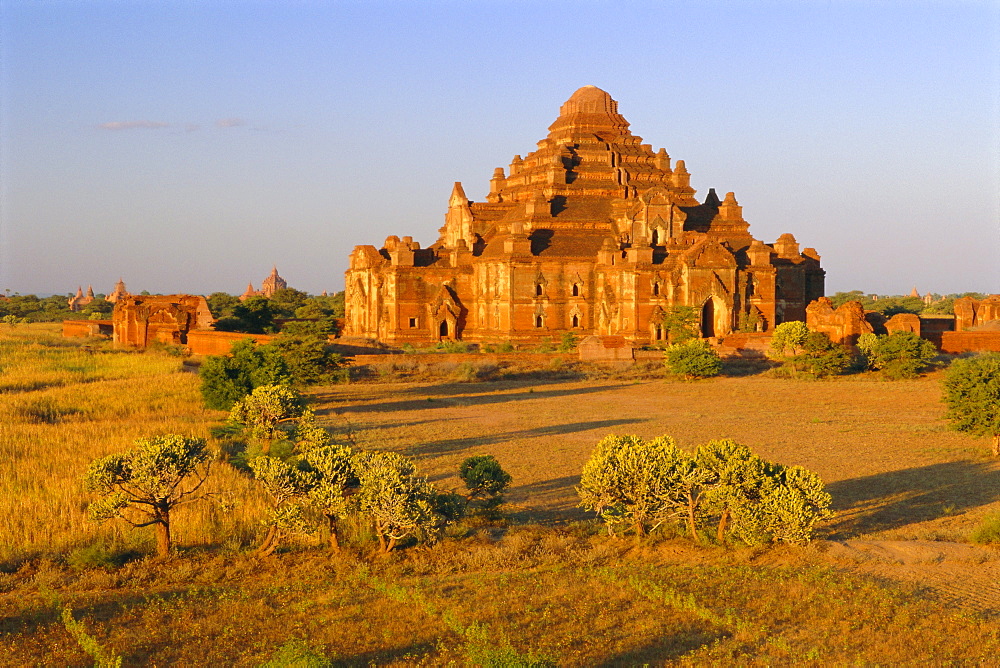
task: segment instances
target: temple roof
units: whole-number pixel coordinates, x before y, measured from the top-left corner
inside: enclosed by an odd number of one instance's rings
[[[618,113],[617,102],[605,90],[589,85],[578,89],[560,108],[560,115],[549,128],[549,137],[558,141],[565,135],[575,132],[583,132],[614,136],[628,133],[629,122]]]

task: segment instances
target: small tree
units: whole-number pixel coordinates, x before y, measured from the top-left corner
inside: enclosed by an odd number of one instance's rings
[[[677,305],[667,308],[662,321],[663,327],[667,335],[668,341],[673,344],[680,343],[699,336],[699,328],[698,324],[699,316],[697,307]]]
[[[721,372],[722,362],[716,351],[706,342],[699,339],[690,339],[684,342],[668,346],[664,353],[666,367],[671,373],[681,376],[687,380],[716,376]]]
[[[801,353],[806,340],[810,332],[805,323],[801,321],[789,321],[777,325],[771,338],[769,350],[769,356],[776,359],[781,360]]]
[[[338,444],[329,444],[311,448],[307,451],[304,458],[313,476],[312,484],[307,495],[313,505],[327,521],[329,533],[328,543],[331,550],[339,551],[339,542],[338,521],[346,517],[349,511],[349,497],[357,489],[358,481],[353,468],[353,454],[349,446]]]
[[[434,538],[441,522],[435,511],[436,489],[417,475],[411,460],[397,453],[373,451],[355,454],[352,464],[359,481],[359,489],[355,497],[358,509],[371,520],[382,551],[387,553],[395,547],[398,541],[410,536]]]
[[[576,350],[579,342],[578,337],[572,332],[564,332],[561,336],[560,343],[558,347],[558,352],[572,352]]]
[[[459,470],[459,476],[463,481],[467,489],[466,502],[470,503],[476,499],[480,499],[486,508],[494,508],[503,502],[503,493],[509,485],[512,479],[510,475],[504,471],[498,461],[491,455],[479,455],[468,458],[461,463]]]
[[[581,506],[598,513],[608,526],[610,534],[619,525],[631,526],[637,535],[641,536],[663,523],[666,519],[677,516],[680,498],[675,487],[674,470],[684,458],[673,440],[666,436],[647,441],[637,436],[623,436],[609,435],[600,441],[584,467],[577,492],[581,499]]]
[[[948,405],[947,417],[954,429],[978,436],[992,436],[992,454],[1000,457],[1000,353],[987,353],[964,359],[955,360],[948,369],[943,383],[944,395],[943,400]]]
[[[88,505],[88,515],[91,520],[102,521],[113,518],[121,518],[134,527],[156,526],[157,556],[167,557],[171,549],[171,513],[176,507],[200,498],[199,491],[208,475],[210,457],[204,439],[172,435],[151,437],[136,440],[136,447],[129,451],[110,455],[92,462],[85,477],[85,484],[88,489],[104,496]]]
[[[766,463],[747,447],[728,439],[723,439],[699,446],[696,450],[695,458],[699,466],[711,473],[711,486],[706,492],[703,507],[710,514],[718,517],[716,536],[718,542],[723,543],[730,527],[731,518],[743,508],[760,500],[766,474]]]
[[[252,392],[254,388],[266,385],[287,385],[291,383],[291,377],[287,365],[281,355],[275,349],[268,346],[257,346],[251,339],[244,339],[232,343],[230,356],[209,356],[202,365],[199,373],[202,382],[201,391],[207,407],[218,410],[230,410],[236,402]]]
[[[299,501],[309,492],[314,483],[313,476],[282,460],[271,456],[260,456],[250,460],[248,464],[255,479],[259,481],[272,500],[272,506],[264,523],[268,530],[256,552],[261,556],[268,556],[278,548],[283,537],[290,533],[311,533],[313,528],[304,515]]]
[[[256,388],[248,395],[238,401],[233,407],[230,413],[230,421],[243,425],[248,428],[253,437],[261,439],[271,439],[276,435],[278,423],[298,418],[303,414],[302,398],[293,389],[284,385],[265,385]]]

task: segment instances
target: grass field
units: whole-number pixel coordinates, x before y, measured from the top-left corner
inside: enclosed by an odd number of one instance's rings
[[[213,501],[193,506],[174,520],[179,554],[165,562],[138,557],[119,565],[77,558],[93,546],[149,553],[150,531],[87,523],[80,479],[90,459],[127,448],[136,437],[169,432],[205,437],[224,415],[201,408],[197,380],[170,351],[122,352],[60,339],[50,328],[0,328],[0,665],[94,666],[95,647],[127,666],[168,665],[530,665],[530,661],[568,666],[677,665],[979,664],[992,662],[1000,649],[1000,559],[987,548],[962,543],[985,514],[1000,509],[998,466],[986,456],[987,444],[945,429],[936,376],[889,384],[864,375],[813,383],[753,376],[686,383],[665,380],[513,381],[486,383],[371,383],[325,387],[311,393],[324,425],[362,445],[406,451],[438,485],[457,487],[456,466],[471,454],[494,454],[515,479],[508,499],[514,523],[466,522],[435,546],[411,548],[382,559],[357,542],[338,557],[301,543],[269,559],[256,559],[248,549],[259,536],[262,499],[250,480],[221,460],[214,466]],[[577,508],[573,487],[594,444],[607,433],[670,434],[687,448],[716,437],[734,437],[769,459],[815,469],[827,482],[838,512],[811,546],[748,549],[697,546],[683,539],[611,539]],[[78,638],[60,618],[71,609]]]

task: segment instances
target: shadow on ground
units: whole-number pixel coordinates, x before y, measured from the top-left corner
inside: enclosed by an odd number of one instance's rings
[[[500,394],[472,394],[472,392],[495,392],[506,388],[493,386],[489,388],[448,384],[448,385],[419,388],[412,392],[428,395],[421,399],[409,399],[357,405],[336,407],[337,413],[393,412],[411,410],[426,410],[432,408],[444,408],[458,406],[470,406],[501,403],[534,399],[548,399],[556,397],[602,392],[623,387],[617,384],[594,386],[535,390],[531,388],[525,391],[511,392]],[[327,400],[321,395],[319,400]],[[455,391],[457,386],[462,391]]]
[[[606,429],[626,424],[640,423],[646,421],[638,418],[622,418],[624,419],[601,420],[546,426],[468,438],[448,439],[427,442],[415,446],[409,449],[407,453],[419,456],[431,456],[455,452],[470,448],[516,440],[560,435],[577,432],[601,429]]]
[[[848,538],[858,535],[894,529],[959,513],[1000,500],[1000,468],[993,462],[957,461],[884,473],[827,484],[827,491],[833,496],[833,507],[838,517],[831,526],[835,538]]]

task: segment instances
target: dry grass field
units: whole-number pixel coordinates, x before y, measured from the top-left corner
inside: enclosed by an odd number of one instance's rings
[[[319,388],[310,394],[325,426],[360,445],[406,451],[438,485],[458,488],[457,464],[472,454],[494,454],[513,476],[510,523],[465,522],[440,543],[378,557],[355,539],[341,555],[329,555],[307,540],[264,560],[249,550],[261,532],[262,497],[250,479],[223,461],[217,462],[212,485],[218,495],[174,518],[179,554],[163,562],[148,557],[150,532],[85,521],[86,495],[79,482],[91,459],[129,447],[136,437],[168,432],[207,437],[225,415],[201,408],[197,381],[168,350],[127,353],[60,339],[45,327],[0,328],[0,666],[91,666],[97,650],[127,666],[192,666],[545,665],[578,666],[678,665],[980,664],[993,662],[1000,651],[1000,560],[995,551],[966,542],[971,530],[1000,505],[997,465],[985,456],[987,444],[945,429],[936,376],[889,384],[864,375],[815,383],[753,376],[702,381],[630,380],[551,381],[362,383]],[[577,507],[573,487],[594,444],[607,433],[670,434],[686,446],[730,436],[772,460],[813,468],[827,481],[838,514],[810,547],[725,548],[660,537],[641,541],[607,538]],[[73,556],[95,545],[140,553],[124,564],[83,562]],[[76,638],[60,617],[68,608],[78,622]]]

